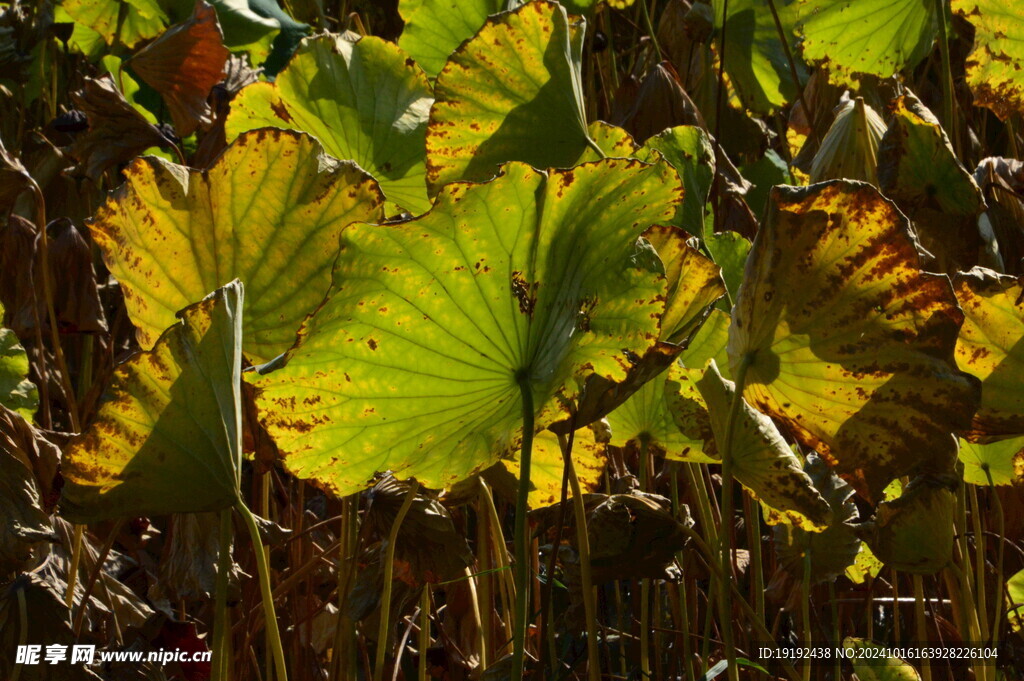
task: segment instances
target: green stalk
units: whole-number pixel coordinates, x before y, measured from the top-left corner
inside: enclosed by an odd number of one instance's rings
[[[760,507],[757,502],[753,500],[748,496],[744,494],[744,510],[747,520],[749,534],[750,554],[750,569],[753,575],[752,586],[754,597],[755,610],[762,621],[766,618],[765,591],[761,545]]]
[[[17,588],[17,596],[19,611],[19,647],[26,646],[28,639],[28,622],[27,603],[23,588]],[[21,673],[22,664],[14,664],[12,674],[11,681],[18,681]]]
[[[430,643],[430,611],[431,595],[429,586],[425,585],[423,591],[421,598],[420,613],[420,628],[418,636],[419,657],[418,661],[419,681],[430,681],[430,677],[428,674],[427,657],[427,653]]]
[[[255,518],[240,496],[235,504],[235,508],[241,515],[249,532],[257,563],[257,567],[267,632],[273,658],[277,681],[287,681],[287,672],[276,613],[274,607],[269,566]]]
[[[998,535],[1000,539],[997,551],[997,576],[996,583],[999,590],[993,606],[993,621],[990,631],[990,640],[993,647],[997,644],[1002,621],[1004,600],[1002,593],[1004,586],[1004,554],[1006,538],[1005,533],[1005,520],[1000,499],[987,466],[984,469],[989,482],[989,492],[995,508],[998,525]]]
[[[986,560],[985,539],[981,519],[980,507],[978,501],[977,488],[971,484],[968,488],[971,516],[975,540],[976,560],[975,568],[977,576],[975,580],[976,597],[980,627],[980,641],[988,640],[988,605],[985,584]]]
[[[482,656],[481,669],[486,670],[487,665],[485,660],[491,660],[493,646],[490,614],[493,610],[492,579],[491,574],[481,574],[478,578],[478,596],[482,610],[481,621],[482,631]],[[477,512],[477,566],[481,573],[487,573],[491,568],[488,516],[486,506],[487,502],[485,498],[487,493],[482,478],[478,478],[481,488],[478,495]]]
[[[647,578],[642,578],[641,584],[640,642],[639,640],[641,674],[644,679],[651,679],[651,672],[649,654],[650,602],[650,594],[651,580]],[[649,480],[650,476],[649,465],[649,436],[645,433],[640,436],[639,442],[640,446],[639,454],[640,486],[642,491],[649,492],[650,485]],[[640,4],[644,7],[644,0],[640,0]]]
[[[692,652],[689,627],[689,613],[686,580],[681,585],[675,585],[679,598],[679,608],[681,615],[675,625],[681,630],[683,661],[687,681],[695,681],[692,663]],[[670,463],[673,468],[670,480],[671,499],[673,515],[678,521],[680,506],[677,475],[679,465]],[[683,565],[683,558],[681,550],[676,557],[679,564]]]
[[[813,640],[811,628],[810,609],[810,586],[811,564],[811,553],[809,548],[804,552],[803,563],[802,590],[803,597],[802,600],[801,615],[803,635],[803,644],[805,648],[810,649],[812,645]],[[809,681],[811,677],[811,660],[809,657],[805,662],[802,669],[804,681]]]
[[[525,655],[526,634],[529,615],[529,592],[528,525],[526,520],[535,423],[534,400],[527,371],[522,371],[517,376],[522,398],[523,428],[518,489],[514,531],[515,563],[515,614],[511,676],[511,681],[519,681],[523,678]]]
[[[211,681],[227,681],[230,677],[230,669],[227,642],[230,627],[228,621],[227,595],[231,565],[231,508],[220,511],[219,559],[215,595],[215,604],[214,627],[212,638],[213,651],[211,669]]]
[[[828,582],[829,597],[831,606],[832,624],[832,632],[833,640],[836,646],[842,645],[842,638],[840,625],[839,604],[836,596],[835,585],[835,578]],[[842,660],[840,656],[836,655],[834,659],[833,680],[838,681],[842,678],[841,675]]]
[[[653,25],[650,12],[648,8],[645,0],[638,0],[643,21],[654,48],[657,59],[659,63],[663,60],[663,54],[656,36],[656,31]]]
[[[739,677],[732,628],[732,596],[731,589],[733,540],[732,523],[734,512],[732,458],[732,444],[734,432],[743,401],[742,395],[745,384],[746,374],[752,358],[745,356],[737,369],[734,393],[728,416],[725,435],[720,451],[722,462],[722,486],[721,529],[719,545],[721,581],[718,585],[718,601],[721,620],[721,631],[730,681],[738,681]]]
[[[915,600],[915,613],[916,635],[918,645],[922,645],[926,644],[928,639],[925,616],[923,580],[921,575],[916,574],[912,576]],[[922,681],[932,681],[930,659],[924,658],[921,662]]]
[[[412,480],[402,504],[390,529],[384,564],[384,579],[383,590],[380,607],[380,616],[376,654],[373,676],[373,681],[382,681],[383,677],[389,634],[390,623],[389,619],[393,585],[395,552],[400,528],[416,496],[419,484]]]
[[[84,530],[84,525],[75,524],[74,527],[72,556],[67,578],[67,589],[65,597],[66,604],[69,609],[73,608],[74,600],[74,592],[80,564],[81,560],[82,546],[82,542]]]
[[[934,0],[935,9],[938,15],[940,32],[938,41],[943,71],[942,76],[942,85],[944,124],[947,128],[958,159],[960,155],[960,146],[956,122],[954,115],[954,103],[953,80],[949,50],[946,16],[947,0]]]
[[[586,520],[586,513],[582,493],[567,442],[562,434],[558,435],[563,454],[565,466],[568,471],[568,480],[572,490],[572,499],[577,538],[587,636],[588,676],[589,681],[600,681],[600,661],[597,640],[597,610],[595,601],[591,567],[589,538]]]

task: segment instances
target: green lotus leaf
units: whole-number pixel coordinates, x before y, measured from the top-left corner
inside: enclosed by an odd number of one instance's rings
[[[989,107],[1002,121],[1017,113],[1024,112],[1024,26],[1020,19],[1020,7],[1011,0],[952,0],[951,4],[953,11],[964,16],[975,28],[974,48],[966,60],[966,80],[972,91],[975,105]]]
[[[954,516],[956,509],[956,498],[952,489],[958,483],[953,476],[920,475],[911,479],[897,499],[880,503],[872,520],[855,527],[855,531],[870,547],[875,556],[892,569],[917,574],[933,574],[951,562],[954,536]]]
[[[725,231],[706,236],[705,242],[707,249],[713,257],[714,261],[721,269],[726,286],[732,300],[736,299],[742,281],[745,264],[751,248],[751,243],[747,238],[736,232],[730,231]],[[727,300],[722,300],[719,305],[726,304]]]
[[[153,38],[160,34],[171,21],[164,5],[160,0],[62,0],[61,5],[63,9],[74,21],[99,34],[109,46],[118,42],[130,48],[145,40]]]
[[[760,0],[729,0],[725,38],[726,72],[743,108],[762,114],[770,113],[797,99],[797,86],[786,50],[781,41],[774,17],[767,3]],[[787,0],[774,3],[792,56],[797,76],[804,82],[807,77],[806,67],[798,58],[794,24],[796,16]],[[715,22],[720,31],[723,21],[723,0],[714,0]],[[720,38],[715,37],[716,47]]]
[[[645,443],[655,451],[674,460],[712,462],[716,460],[704,455],[701,448],[702,441],[683,434],[677,426],[671,411],[666,385],[671,385],[673,391],[678,391],[676,384],[678,380],[671,368],[643,384],[633,395],[609,414],[607,420],[611,428],[611,445],[623,447],[630,443]]]
[[[921,272],[918,253],[905,218],[869,184],[834,180],[804,188],[776,187],[772,193],[767,219],[755,238],[734,310],[728,350],[734,376],[743,362],[748,365],[744,395],[754,407],[778,420],[806,446],[819,452],[869,498],[876,497],[893,478],[919,471],[950,472],[956,457],[956,441],[951,431],[966,427],[978,401],[977,381],[956,369],[952,354],[963,317],[947,277]]]
[[[964,436],[969,440],[979,442],[1024,435],[1024,392],[1021,388],[1021,378],[1024,374],[1024,278],[1019,279],[982,268],[975,268],[968,272],[954,275],[954,289],[964,311],[965,320],[956,343],[956,360],[961,367],[982,381],[981,404]]]
[[[70,442],[61,466],[65,481],[61,506],[64,518],[83,524],[101,519],[217,510],[231,506],[238,499],[241,459],[241,366],[243,286],[236,280],[179,313],[179,321],[167,329],[150,351],[139,353],[116,368],[108,396],[85,431]]]
[[[935,3],[927,0],[811,0],[796,0],[792,10],[797,13],[796,30],[802,37],[801,47],[804,58],[814,64],[828,66],[830,78],[846,82],[856,74],[869,74],[886,79],[905,69],[913,67],[927,55],[938,32],[938,17],[935,12]]]
[[[261,421],[276,442],[292,472],[343,496],[364,488],[377,472],[388,470],[435,488],[443,488],[494,462],[520,440],[523,415],[521,384],[533,394],[538,430],[566,417],[560,401],[575,396],[579,379],[592,373],[618,382],[626,378],[632,357],[641,357],[656,342],[666,286],[639,237],[646,228],[672,215],[683,191],[668,164],[649,165],[634,160],[610,159],[569,170],[538,171],[519,163],[508,164],[497,178],[486,184],[452,184],[442,190],[428,214],[403,223],[378,226],[356,223],[342,232],[342,250],[334,269],[334,286],[318,312],[304,324],[295,346],[256,383]]]
[[[699,237],[704,237],[704,218],[705,208],[715,174],[714,152],[707,134],[698,126],[678,126],[666,130],[648,139],[635,156],[640,159],[651,162],[662,156],[676,169],[683,181],[686,192],[683,203],[672,223]]]
[[[269,126],[304,131],[319,140],[329,154],[340,159],[353,160],[377,180],[388,199],[414,214],[420,214],[429,208],[425,179],[425,133],[432,98],[430,86],[424,74],[399,48],[377,37],[367,36],[354,43],[342,36],[327,34],[304,41],[293,58],[272,83],[260,82],[245,87],[232,102],[225,129],[229,140],[248,130]]]
[[[770,521],[790,523],[812,531],[822,531],[831,523],[832,513],[827,502],[818,491],[770,418],[756,411],[744,400],[734,428],[731,453],[735,478],[775,513],[768,515]],[[713,359],[705,370],[687,369],[675,365],[670,371],[669,405],[678,427],[687,438],[703,440],[702,453],[720,463],[721,457],[718,445],[725,437],[729,412],[735,390],[734,383],[723,378]]]
[[[491,16],[481,30],[453,53],[435,82],[435,98],[427,133],[427,178],[431,193],[436,193],[443,185],[456,180],[485,180],[496,175],[499,165],[508,161],[522,161],[539,168],[572,167],[593,142],[588,135],[581,85],[581,58],[585,21],[569,17],[562,6],[545,0],[536,0],[511,11]]]
[[[142,348],[151,348],[161,332],[174,322],[175,311],[203,298],[206,293],[238,277],[248,287],[244,350],[253,361],[267,360],[290,348],[301,321],[319,304],[330,285],[330,271],[338,249],[338,235],[350,221],[383,219],[383,198],[374,180],[353,164],[329,159],[315,140],[291,131],[261,130],[243,134],[205,171],[191,170],[151,156],[134,161],[125,171],[126,183],[114,192],[89,226],[109,269],[119,281]]]
[[[809,577],[811,585],[832,580],[842,574],[855,562],[861,543],[848,523],[857,516],[857,508],[852,498],[854,491],[850,485],[836,475],[820,457],[812,453],[808,456],[803,468],[831,509],[832,523],[822,532],[810,532],[793,524],[778,524],[773,529],[773,539],[781,570],[786,580],[794,585],[802,582],[806,567],[805,556],[810,553]]]
[[[29,371],[29,360],[25,350],[12,330],[0,327],[0,404],[17,412],[30,422],[39,404],[37,387],[28,379]],[[0,304],[0,320],[4,319],[4,309]]]
[[[884,565],[874,554],[866,543],[860,542],[858,551],[854,560],[853,564],[846,568],[844,574],[849,580],[855,584],[864,584],[868,578],[876,578],[880,573]]]
[[[659,225],[648,230],[644,236],[656,250],[663,264],[668,284],[668,293],[665,312],[662,318],[660,340],[685,346],[703,322],[711,308],[725,293],[725,285],[718,266],[687,243],[689,235],[676,227]]]
[[[216,8],[219,22],[224,32],[225,46],[235,52],[248,51],[254,64],[262,64],[267,74],[273,76],[282,68],[309,30],[309,25],[297,21],[282,10],[277,0],[209,0]],[[178,11],[186,16],[192,11],[190,0],[175,0],[183,5]]]
[[[1024,481],[1024,436],[984,444],[976,443],[960,440],[959,458],[964,466],[963,479],[967,482],[978,486],[1009,485]]]
[[[488,17],[505,9],[506,0],[462,0],[454,3],[447,0],[400,0],[398,8],[406,24],[397,44],[415,59],[431,78],[436,77],[441,71],[452,52],[484,26]]]
[[[895,657],[885,655],[883,647],[865,639],[850,637],[843,640],[843,647],[854,651],[849,658],[858,678],[862,681],[920,681],[920,674],[908,663]],[[868,651],[863,653],[858,651]]]
[[[1011,577],[1006,584],[1006,595],[1007,617],[1012,631],[1019,632],[1024,628],[1024,569]]]
[[[898,97],[892,108],[891,122],[878,148],[878,173],[879,187],[913,222],[923,247],[936,257],[940,271],[954,272],[976,264],[979,247],[978,217],[984,207],[980,189],[973,178],[959,162],[949,141],[935,116],[912,95]]]
[[[532,510],[556,504],[561,500],[561,490],[564,467],[564,460],[557,435],[548,429],[537,434],[533,442],[528,505]],[[593,431],[587,427],[575,431],[572,453],[575,473],[584,494],[597,491],[606,466],[606,459],[603,446],[596,441]],[[520,473],[518,458],[501,461],[507,471],[518,481]],[[567,490],[567,499],[572,497],[571,485]]]
[[[688,368],[703,370],[707,365],[709,360],[714,359],[722,376],[731,380],[731,374],[729,370],[727,349],[729,328],[731,324],[731,318],[729,314],[719,309],[714,309],[691,341],[689,346],[680,354],[678,358],[681,365]]]

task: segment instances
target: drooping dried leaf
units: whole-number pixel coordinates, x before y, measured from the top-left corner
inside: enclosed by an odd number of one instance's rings
[[[904,217],[869,184],[834,180],[804,188],[776,187],[772,192],[767,219],[755,239],[734,311],[728,351],[734,375],[741,362],[749,363],[744,397],[756,408],[777,419],[805,445],[819,452],[869,498],[877,496],[892,478],[920,471],[949,472],[956,458],[955,430],[966,428],[979,399],[977,381],[956,368],[952,355],[963,316],[947,277],[921,272],[918,253]]]
[[[108,74],[98,78],[86,78],[83,89],[70,94],[77,108],[86,114],[89,126],[87,131],[77,135],[70,149],[70,154],[80,162],[79,170],[97,184],[105,171],[120,164],[125,163],[151,147],[164,145],[168,142],[159,130],[143,117],[125,98],[117,88],[112,77]]]
[[[954,278],[954,287],[965,317],[956,345],[956,360],[961,367],[982,381],[981,404],[964,436],[977,443],[1024,435],[1024,393],[1020,380],[1024,373],[1024,279],[999,274],[983,268],[975,268],[970,271],[958,273]]]
[[[31,428],[19,415],[5,408],[0,407],[0,509],[3,519],[0,523],[0,572],[5,574],[27,568],[33,556],[33,547],[41,542],[54,540],[53,528],[46,512],[43,508],[39,490],[32,470],[29,466],[28,454],[20,452],[20,434]]]
[[[54,584],[32,573],[23,573],[5,585],[0,594],[0,678],[10,679],[17,678],[23,681],[52,681],[55,677],[52,666],[48,664],[18,664],[16,672],[17,646],[25,641],[38,641],[42,644],[71,646],[78,642],[71,629],[71,614]],[[61,666],[60,681],[100,681],[100,677],[93,673],[87,666],[80,664]],[[27,631],[22,630],[22,621],[27,623]],[[22,599],[26,617],[22,618]]]
[[[206,171],[192,170],[151,156],[135,161],[125,172],[128,181],[111,195],[89,226],[108,267],[121,284],[140,345],[148,349],[175,319],[175,311],[201,299],[205,294],[237,277],[247,286],[243,350],[255,361],[267,361],[290,347],[302,319],[320,303],[330,284],[330,269],[337,254],[338,234],[353,220],[383,220],[383,198],[374,180],[353,164],[327,158],[320,145],[304,134],[279,130],[262,130],[244,134]],[[290,187],[289,191],[263,191],[275,187]]]
[[[934,115],[910,93],[898,98],[893,106],[891,122],[878,148],[878,182],[881,189],[913,222],[923,247],[936,258],[938,270],[951,273],[972,267],[978,263],[980,239],[978,228],[978,216],[984,206],[979,188],[971,176],[959,162],[945,133]]]
[[[0,219],[5,219],[18,197],[31,186],[31,177],[21,161],[8,152],[0,138]]]
[[[991,227],[1003,268],[1007,274],[1024,275],[1024,163],[1014,159],[990,157],[980,162],[974,173],[974,179],[981,189],[988,208],[983,217]]]
[[[456,528],[447,509],[437,500],[425,494],[417,494],[408,510],[399,530],[395,551],[396,559],[408,564],[408,568],[418,583],[433,583],[456,579],[463,575],[465,568],[473,563],[474,557],[463,535]],[[380,537],[386,540],[402,505],[411,483],[399,481],[387,475],[368,492],[369,503],[364,522]]]
[[[951,5],[953,11],[965,17],[975,28],[974,48],[966,61],[966,80],[972,91],[975,105],[989,107],[1002,121],[1024,111],[1024,28],[1020,20],[1020,8],[1011,0],[952,0]]]
[[[667,164],[648,165],[635,160],[609,159],[566,170],[538,171],[513,162],[492,183],[447,185],[428,214],[410,221],[383,226],[356,224],[342,232],[342,250],[334,269],[334,286],[318,312],[305,323],[295,346],[256,383],[263,423],[277,442],[291,471],[344,495],[364,488],[377,472],[388,470],[401,477],[413,476],[430,488],[443,488],[490,465],[519,442],[523,407],[517,376],[526,379],[534,394],[538,430],[568,416],[554,397],[573,398],[583,377],[594,373],[614,382],[625,380],[633,362],[655,344],[664,303],[665,284],[653,249],[640,247],[636,239],[648,227],[671,215],[682,195],[676,174]]]
[[[61,507],[64,517],[79,522],[116,517],[219,510],[233,504],[238,497],[241,450],[240,376],[243,286],[236,280],[179,313],[179,321],[165,332],[150,351],[139,353],[115,369],[109,399],[100,407],[92,424],[66,448],[63,470],[66,483]]]
[[[214,597],[215,593],[220,549],[219,512],[175,514],[172,518],[169,531],[159,561],[159,571],[157,577],[151,584],[147,596],[152,603],[176,604],[183,599],[188,602]],[[232,561],[229,570],[229,602],[234,602],[240,596],[239,583],[243,573],[238,565]]]
[[[48,225],[50,273],[53,279],[52,290],[53,302],[60,331],[70,333],[102,333],[108,330],[97,287],[92,248],[69,218],[58,218]],[[48,327],[48,318],[44,316],[40,320]]]
[[[207,100],[213,86],[220,82],[229,53],[223,42],[223,38],[214,8],[204,0],[197,0],[192,16],[187,21],[170,27],[158,38],[133,55],[129,63],[136,74],[159,93],[167,105],[176,131],[182,139],[194,132],[196,128],[210,126],[212,113]]]
[[[43,306],[38,295],[36,269],[38,253],[37,231],[33,224],[20,216],[11,214],[0,228],[0,300],[3,306],[5,324],[17,334],[29,338],[38,321],[42,322]]]

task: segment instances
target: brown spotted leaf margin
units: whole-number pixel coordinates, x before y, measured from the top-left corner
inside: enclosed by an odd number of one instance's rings
[[[755,240],[734,310],[728,354],[734,375],[741,361],[750,361],[744,396],[756,408],[777,419],[805,445],[818,451],[865,496],[876,498],[891,479],[918,471],[949,472],[956,457],[956,440],[951,432],[967,427],[979,399],[977,380],[957,370],[952,353],[963,317],[947,277],[921,272],[919,256],[905,217],[870,184],[850,181],[832,181],[803,188],[777,187],[772,191],[766,221]]]

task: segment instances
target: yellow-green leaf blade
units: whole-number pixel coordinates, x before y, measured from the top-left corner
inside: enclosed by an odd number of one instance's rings
[[[18,413],[27,420],[31,421],[38,405],[39,400],[37,388],[28,378],[29,372],[29,360],[26,352],[15,333],[10,329],[0,327],[0,404]],[[4,308],[0,304],[0,320],[3,320]]]
[[[1000,119],[1005,120],[1014,114],[1024,112],[1024,24],[1021,20],[1020,7],[1011,0],[951,0],[952,9],[966,18],[976,28],[974,49],[968,57],[966,64],[966,79],[974,96],[975,105],[989,107]]]
[[[298,130],[313,135],[330,155],[343,160],[353,160],[377,180],[388,199],[416,215],[429,209],[425,177],[425,134],[432,98],[430,86],[423,72],[396,46],[376,37],[368,36],[353,42],[341,36],[329,34],[304,41],[290,62],[272,83],[255,83],[244,88],[233,101],[226,125],[226,136],[230,140],[247,130],[269,126]]]
[[[406,22],[398,44],[416,60],[431,77],[436,77],[444,66],[449,56],[461,43],[470,38],[482,27],[489,16],[501,12],[506,4],[505,0],[464,0],[454,3],[443,0],[399,0],[399,10]]]
[[[539,168],[572,167],[592,143],[588,136],[581,82],[581,57],[585,21],[569,17],[560,5],[544,0],[536,0],[490,18],[481,30],[453,53],[435,82],[435,100],[427,133],[427,180],[433,193],[446,183],[458,180],[485,180],[495,175],[501,163],[518,160]]]
[[[956,359],[961,367],[982,381],[981,405],[964,437],[972,441],[983,442],[1001,438],[1024,435],[1024,391],[1021,386],[1021,378],[1024,374],[1024,279],[1018,279],[978,267],[954,277],[954,289],[966,316],[956,343]]]
[[[136,161],[125,171],[127,181],[99,211],[89,227],[109,269],[120,282],[141,347],[150,348],[162,331],[174,322],[175,311],[203,298],[206,293],[238,277],[248,287],[244,350],[254,360],[268,360],[290,347],[302,319],[318,305],[330,284],[330,272],[338,247],[338,235],[350,221],[383,219],[382,198],[375,182],[352,163],[339,163],[325,157],[319,144],[307,136],[288,131],[262,130],[244,134],[206,171],[194,171],[150,156]]]
[[[104,518],[207,511],[228,507],[237,499],[241,460],[241,340],[243,288],[236,280],[180,313],[180,320],[165,332],[150,351],[138,353],[115,370],[109,396],[88,428],[70,443],[62,466],[66,484],[63,491],[62,514],[74,522],[90,522]]]
[[[334,271],[334,287],[320,310],[305,324],[284,365],[256,381],[262,421],[276,441],[292,471],[343,495],[362,489],[377,472],[389,470],[432,487],[445,487],[492,463],[519,441],[523,408],[517,379],[528,380],[535,397],[538,429],[565,417],[553,398],[557,393],[574,394],[576,378],[591,372],[621,382],[630,366],[627,351],[641,357],[656,341],[665,283],[637,257],[637,236],[673,211],[682,193],[671,167],[618,159],[582,165],[570,171],[536,171],[522,164],[510,164],[490,183],[448,185],[425,216],[396,225],[352,225],[342,234],[343,248]]]

